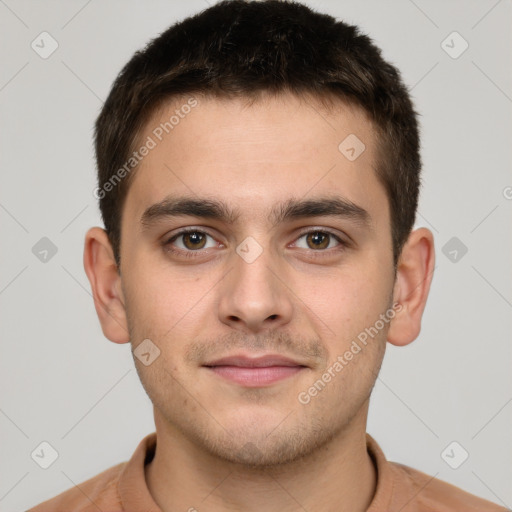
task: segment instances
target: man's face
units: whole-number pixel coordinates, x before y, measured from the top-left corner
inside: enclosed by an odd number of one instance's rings
[[[155,418],[167,431],[227,460],[263,465],[291,461],[314,451],[344,429],[364,429],[369,399],[384,353],[388,323],[356,350],[352,342],[391,308],[394,276],[389,207],[385,191],[376,176],[376,142],[371,123],[358,108],[340,105],[335,116],[290,95],[261,101],[246,108],[239,100],[201,99],[159,142],[154,130],[186,102],[171,104],[152,118],[140,140],[144,144],[149,136],[157,143],[139,166],[127,196],[122,218],[121,270],[122,288],[133,349],[147,338],[160,349],[160,356],[147,366],[134,358],[140,378],[155,407]],[[152,208],[141,223],[145,210],[169,197],[193,199],[203,206],[220,203],[237,218],[199,215],[162,215],[163,208]],[[335,198],[350,205],[334,215],[296,208],[281,216],[288,204]],[[350,147],[337,147],[352,133],[367,147],[354,161]],[[255,359],[274,368],[247,368]],[[287,362],[260,359],[267,355],[286,358]],[[193,233],[177,235],[183,228],[192,229]],[[235,355],[238,360],[218,361]],[[352,349],[353,358],[343,356]]]

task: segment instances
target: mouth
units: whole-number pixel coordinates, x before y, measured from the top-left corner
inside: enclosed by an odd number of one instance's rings
[[[217,376],[224,379],[246,387],[261,387],[266,386],[293,376],[307,368],[305,365],[286,357],[272,354],[258,357],[248,357],[244,355],[239,355],[222,358],[205,364],[203,366]]]

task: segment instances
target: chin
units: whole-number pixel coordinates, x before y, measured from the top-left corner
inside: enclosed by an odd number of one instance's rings
[[[196,438],[196,442],[202,445],[203,449],[222,460],[249,468],[256,469],[266,469],[296,462],[316,452],[318,448],[326,444],[335,435],[335,431],[318,425],[296,424],[291,425],[285,418],[288,413],[281,413],[277,421],[272,414],[272,421],[267,417],[265,421],[256,417],[251,418],[247,423],[238,421],[236,426],[224,423],[226,430],[222,429],[218,436],[212,435],[205,438]],[[297,417],[291,414],[290,419],[297,421]]]

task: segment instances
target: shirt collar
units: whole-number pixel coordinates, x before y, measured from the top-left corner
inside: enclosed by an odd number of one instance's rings
[[[131,458],[126,465],[121,473],[118,488],[123,510],[130,512],[136,511],[153,512],[162,512],[151,496],[145,478],[145,466],[154,458],[157,440],[156,431],[145,437],[139,444]],[[393,491],[394,483],[391,465],[387,461],[383,452],[373,437],[366,433],[367,450],[374,463],[377,474],[376,478],[377,484],[373,499],[367,512],[381,512],[388,509]]]

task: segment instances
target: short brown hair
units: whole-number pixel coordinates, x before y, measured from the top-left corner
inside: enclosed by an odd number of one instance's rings
[[[118,267],[120,266],[121,214],[133,172],[112,186],[112,180],[134,151],[139,137],[150,117],[164,101],[190,94],[202,94],[215,97],[253,97],[262,92],[276,94],[289,92],[299,96],[310,95],[322,101],[334,97],[364,109],[373,122],[379,143],[377,176],[385,188],[390,204],[392,241],[395,267],[402,248],[414,224],[419,194],[421,161],[419,153],[419,133],[416,113],[398,70],[382,58],[380,49],[356,27],[317,12],[297,2],[277,0],[252,1],[226,0],[173,25],[132,57],[117,77],[95,125],[95,145],[98,173],[100,209]]]

